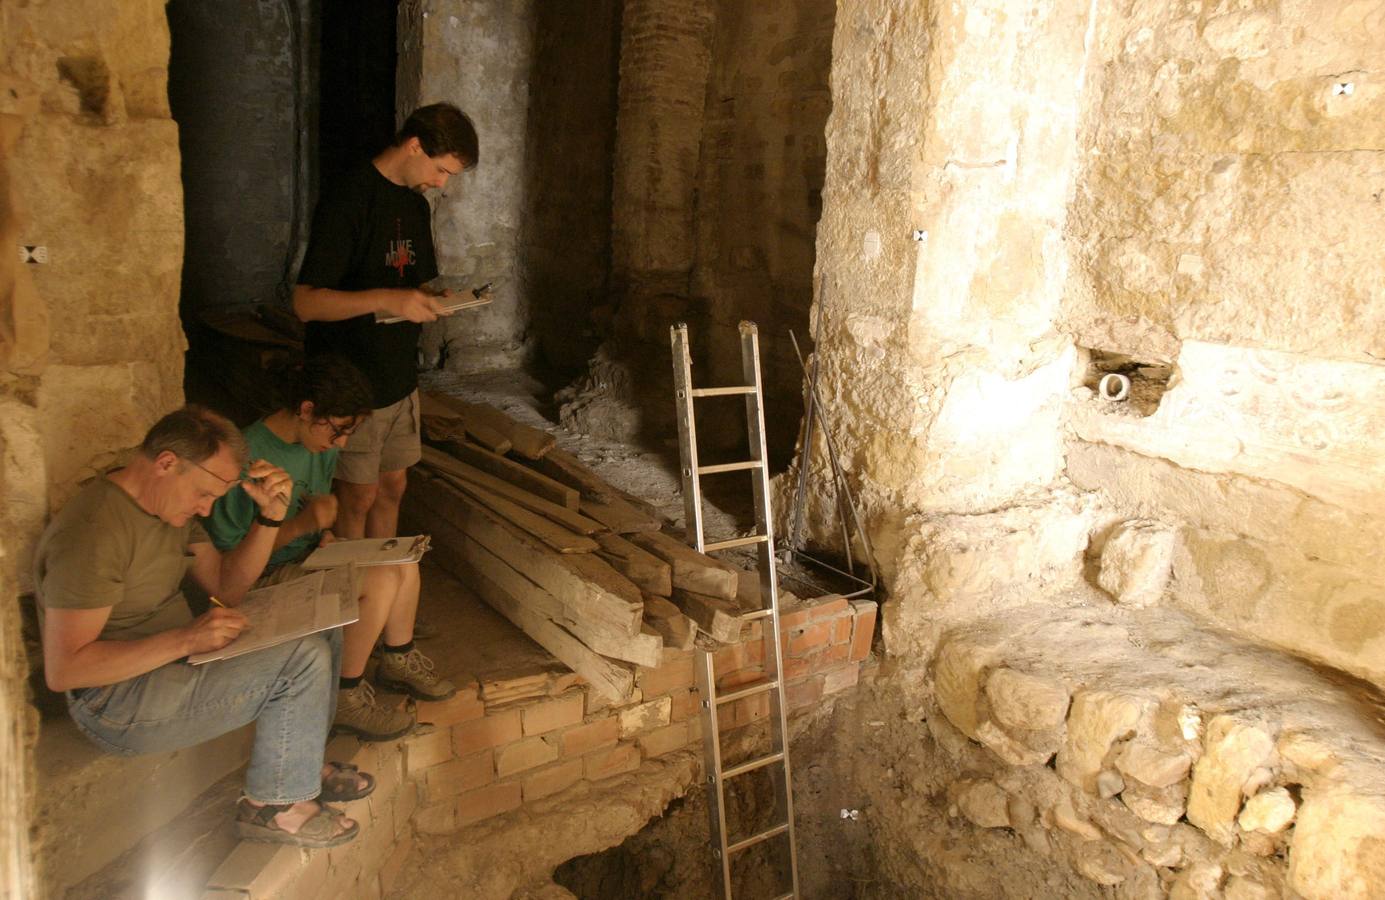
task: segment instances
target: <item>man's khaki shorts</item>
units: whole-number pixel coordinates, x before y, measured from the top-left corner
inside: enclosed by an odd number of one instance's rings
[[[361,423],[340,453],[334,477],[352,484],[373,484],[379,481],[379,473],[406,469],[421,460],[420,417],[419,393],[415,392],[388,407],[376,410]]]

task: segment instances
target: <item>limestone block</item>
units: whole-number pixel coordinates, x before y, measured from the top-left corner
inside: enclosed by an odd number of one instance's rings
[[[1281,896],[1278,891],[1274,891],[1254,878],[1234,875],[1228,880],[1223,894],[1224,900],[1277,900]]]
[[[1182,871],[1175,881],[1168,895],[1169,900],[1220,900],[1221,894],[1220,888],[1224,873],[1221,865],[1208,861],[1194,863]]]
[[[1192,760],[1188,754],[1181,752],[1169,752],[1152,743],[1144,741],[1131,741],[1124,746],[1115,758],[1115,766],[1123,775],[1151,788],[1163,788],[1185,779],[1191,768]]]
[[[1278,833],[1286,828],[1293,819],[1296,812],[1296,805],[1288,791],[1282,787],[1277,787],[1254,794],[1246,803],[1238,819],[1238,823],[1244,831],[1259,831],[1270,834]]]
[[[1170,843],[1150,844],[1141,851],[1141,857],[1152,865],[1160,867],[1173,868],[1180,866],[1184,857],[1183,848],[1176,843]]]
[[[1043,765],[1053,756],[1054,749],[1034,749],[1011,736],[990,721],[983,721],[977,726],[976,735],[978,740],[1008,764],[1015,766]]]
[[[3,530],[6,556],[12,561],[20,593],[32,590],[32,572],[29,564],[48,513],[46,463],[38,409],[12,399],[0,398],[0,475],[0,484],[4,485],[5,501],[0,512],[0,526]]]
[[[1326,775],[1340,763],[1340,757],[1334,748],[1318,736],[1301,732],[1288,732],[1281,736],[1277,744],[1277,751],[1282,760],[1298,769],[1303,773]]]
[[[1092,794],[1097,792],[1096,778],[1105,764],[1107,755],[1115,741],[1132,737],[1151,706],[1151,702],[1143,698],[1115,692],[1094,690],[1077,693],[1074,697],[1067,721],[1066,736],[1057,758],[1057,771],[1068,782]]]
[[[1208,722],[1204,754],[1194,768],[1187,814],[1188,820],[1222,845],[1230,845],[1234,837],[1234,822],[1241,808],[1243,788],[1253,773],[1270,759],[1274,751],[1274,738],[1260,725],[1221,714]]]
[[[958,807],[964,817],[979,827],[990,828],[1009,827],[1008,796],[1004,790],[993,781],[986,780],[973,782],[964,786],[959,793],[957,799]]]
[[[935,687],[938,705],[953,725],[969,737],[978,740],[979,712],[977,702],[981,692],[984,671],[998,661],[998,654],[991,648],[980,645],[964,638],[949,640],[940,648],[934,667]]]
[[[1084,848],[1076,861],[1077,872],[1085,878],[1103,886],[1113,886],[1123,883],[1129,876],[1130,863],[1119,851],[1107,844],[1099,843]]]
[[[1058,728],[1063,722],[1069,705],[1070,695],[1065,685],[1053,679],[1030,675],[1011,669],[1001,667],[992,672],[986,683],[985,692],[993,715],[1002,726],[1013,731],[1044,731]]]
[[[1124,606],[1147,607],[1160,601],[1166,589],[1172,569],[1176,531],[1163,523],[1146,520],[1133,520],[1120,524],[1109,536],[1101,554],[1098,584]]]
[[[1110,799],[1121,793],[1125,787],[1124,779],[1117,772],[1104,768],[1097,776],[1097,794],[1103,799]]]
[[[1307,793],[1298,812],[1291,848],[1289,877],[1292,888],[1309,900],[1378,900],[1385,891],[1385,797],[1317,792]]]
[[[1123,790],[1120,796],[1125,806],[1138,816],[1148,822],[1165,825],[1172,825],[1178,822],[1186,812],[1188,796],[1188,785],[1184,782],[1177,782],[1162,788],[1153,788],[1144,786],[1138,783],[1131,783]]]
[[[1051,810],[1053,824],[1060,829],[1088,841],[1097,841],[1101,839],[1103,833],[1084,816],[1078,813],[1069,797],[1063,795]]]

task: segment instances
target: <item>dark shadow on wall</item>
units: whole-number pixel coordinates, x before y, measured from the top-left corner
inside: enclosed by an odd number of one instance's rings
[[[535,7],[535,43],[526,128],[525,192],[526,207],[520,251],[524,288],[530,299],[531,325],[537,344],[537,375],[552,386],[564,384],[581,371],[596,349],[609,301],[611,242],[611,204],[622,3],[618,0],[591,0],[581,3],[540,0]]]

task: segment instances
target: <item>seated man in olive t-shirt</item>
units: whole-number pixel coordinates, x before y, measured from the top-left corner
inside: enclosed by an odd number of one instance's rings
[[[334,846],[354,838],[358,824],[318,800],[351,800],[368,793],[374,781],[341,767],[323,766],[332,680],[331,650],[321,634],[195,667],[184,657],[225,646],[246,627],[246,618],[234,609],[267,563],[277,523],[284,517],[291,480],[284,471],[259,459],[245,466],[244,444],[232,423],[209,410],[189,405],[156,422],[128,465],[87,484],[53,519],[41,539],[34,565],[46,680],[50,688],[64,692],[72,718],[83,733],[106,751],[126,755],[192,746],[255,721],[255,741],[235,824],[242,837],[312,847]],[[213,501],[239,483],[255,503],[257,523],[234,551],[218,553],[195,517],[209,513]],[[180,588],[185,573],[219,602],[195,619]]]

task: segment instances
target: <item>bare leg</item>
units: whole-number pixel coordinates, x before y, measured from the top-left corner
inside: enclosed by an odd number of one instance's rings
[[[344,627],[342,658],[342,678],[355,678],[362,675],[371,651],[387,621],[394,621],[393,608],[397,606],[402,583],[406,580],[401,575],[401,569],[408,568],[414,571],[414,603],[416,607],[417,585],[416,566],[373,566],[364,568],[358,620]],[[413,611],[412,607],[409,612],[410,630],[412,626]],[[397,643],[407,642],[407,637]]]
[[[389,471],[382,471],[379,476],[378,490],[365,521],[365,536],[376,538],[385,538],[397,536],[399,511],[407,484],[407,468]]]
[[[333,490],[338,499],[338,514],[333,530],[337,537],[345,540],[362,538],[367,536],[368,517],[380,491],[379,483],[365,484],[356,484],[338,479],[334,481]],[[394,535],[379,535],[389,537]]]
[[[407,564],[391,568],[398,572],[399,578],[397,589],[389,615],[384,626],[384,640],[387,645],[399,647],[412,640],[420,589],[420,576],[417,564]]]

